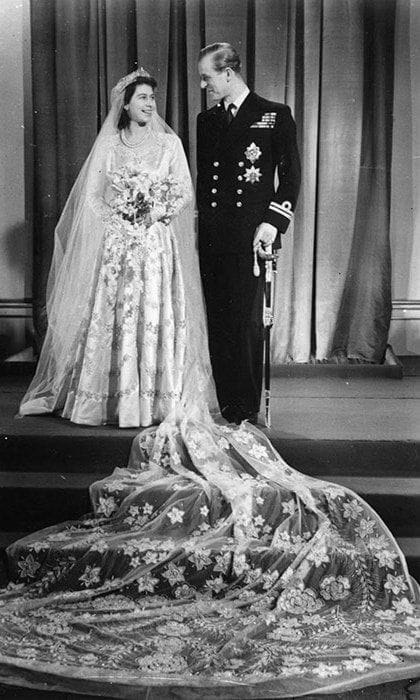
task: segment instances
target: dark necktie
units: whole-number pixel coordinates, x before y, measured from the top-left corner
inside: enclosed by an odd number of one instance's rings
[[[236,106],[234,103],[230,103],[226,111],[226,121],[228,126],[230,125],[233,120],[234,116],[234,111],[232,110],[236,110]]]

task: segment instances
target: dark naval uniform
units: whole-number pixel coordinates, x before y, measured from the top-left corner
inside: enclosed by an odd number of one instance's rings
[[[253,276],[253,240],[256,228],[262,222],[270,223],[279,229],[274,247],[280,247],[280,234],[285,232],[292,218],[300,185],[300,164],[296,141],[295,123],[287,106],[266,100],[251,92],[245,99],[232,122],[228,126],[225,107],[221,104],[197,115],[197,195],[199,215],[199,240],[200,262],[208,318],[210,353],[220,408],[233,407],[242,419],[259,411],[262,382],[263,341],[263,297],[264,275]]]

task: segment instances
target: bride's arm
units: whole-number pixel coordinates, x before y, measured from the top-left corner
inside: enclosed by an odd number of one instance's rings
[[[189,168],[188,163],[181,140],[176,136],[171,136],[174,140],[174,145],[170,165],[170,173],[182,187],[182,191],[183,193],[178,212],[188,204],[192,203],[194,198],[194,194],[191,175]]]
[[[90,170],[90,176],[86,188],[86,204],[102,221],[107,222],[113,210],[107,201],[107,192],[109,187],[108,174],[112,169],[113,159],[113,150],[112,145],[108,139],[103,145],[98,145],[97,152],[92,154],[93,161]]]

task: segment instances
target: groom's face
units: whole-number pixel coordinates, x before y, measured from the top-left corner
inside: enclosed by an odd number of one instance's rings
[[[226,68],[219,72],[214,68],[212,55],[208,55],[203,57],[199,63],[200,87],[207,90],[207,93],[210,99],[217,102],[223,99],[228,94],[229,84]]]

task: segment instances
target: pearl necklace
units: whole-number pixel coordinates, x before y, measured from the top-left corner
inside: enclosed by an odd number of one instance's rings
[[[120,137],[122,142],[126,147],[131,148],[135,148],[139,146],[146,140],[150,133],[150,131],[146,126],[145,128],[145,132],[142,136],[140,140],[133,142],[128,140],[125,134],[125,131],[123,130],[120,131]]]

